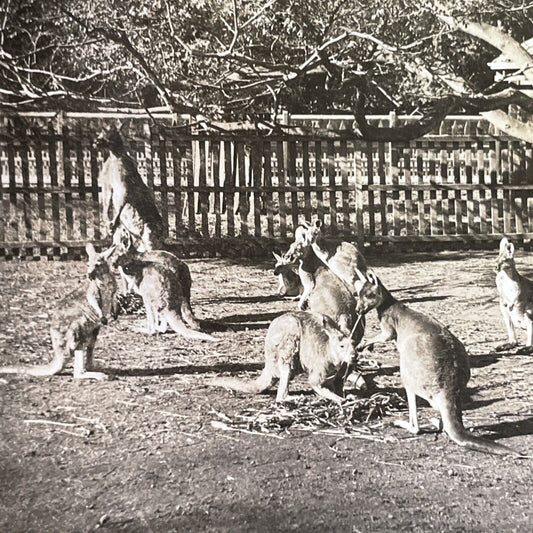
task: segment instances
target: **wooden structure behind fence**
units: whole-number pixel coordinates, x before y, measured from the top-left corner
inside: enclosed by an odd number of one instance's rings
[[[216,239],[245,237],[287,243],[297,223],[318,216],[332,229],[351,239],[369,243],[471,240],[496,240],[504,234],[521,238],[533,237],[533,213],[532,146],[494,132],[481,117],[447,117],[439,131],[415,141],[400,143],[381,143],[349,140],[340,137],[289,136],[192,130],[189,118],[160,114],[148,118],[144,113],[28,113],[0,118],[0,252],[5,256],[64,255],[90,241],[101,244],[107,233],[102,223],[98,174],[104,158],[93,143],[103,124],[118,119],[126,120],[125,139],[132,157],[136,160],[139,172],[153,193],[170,234],[173,238]],[[319,117],[295,115],[284,119],[294,125],[324,126],[331,130],[346,131],[352,126],[350,116]],[[407,120],[406,117],[368,117],[371,122],[388,125],[390,120]]]

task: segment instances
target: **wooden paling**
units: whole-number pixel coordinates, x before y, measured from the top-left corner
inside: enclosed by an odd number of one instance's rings
[[[325,137],[284,136],[278,131],[271,133],[238,130],[235,124],[211,130],[173,127],[169,115],[159,114],[157,128],[142,113],[67,113],[58,115],[34,112],[3,118],[0,134],[0,254],[4,256],[60,257],[88,242],[101,242],[105,235],[101,213],[98,174],[103,158],[92,143],[101,123],[124,116],[132,120],[124,135],[129,150],[154,197],[171,236],[220,239],[245,237],[277,239],[281,245],[289,240],[296,225],[316,215],[335,231],[355,241],[376,243],[459,242],[497,241],[502,234],[526,239],[533,233],[533,212],[532,147],[494,131],[479,117],[449,117],[436,132],[418,140],[399,143],[369,142],[333,136],[336,127],[345,132],[352,127],[348,116],[331,117],[283,116],[283,121],[307,131],[314,125],[325,127],[332,133]],[[403,119],[399,117],[369,117],[372,123],[386,125]]]

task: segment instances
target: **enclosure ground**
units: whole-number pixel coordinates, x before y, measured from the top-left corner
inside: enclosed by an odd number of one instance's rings
[[[133,330],[144,317],[128,315],[102,329],[95,351],[97,365],[116,378],[102,383],[73,381],[71,371],[46,379],[0,376],[0,530],[6,532],[111,531],[312,531],[531,531],[532,460],[496,457],[460,448],[444,434],[427,433],[414,437],[391,425],[396,416],[407,417],[406,407],[346,428],[324,421],[280,429],[267,424],[237,423],[246,414],[260,413],[264,420],[281,410],[273,405],[275,391],[254,398],[208,386],[209,379],[224,372],[254,378],[262,366],[264,333],[273,317],[296,306],[295,302],[278,299],[271,263],[236,263],[224,260],[190,260],[193,281],[192,301],[195,312],[221,341],[215,344],[189,341],[171,334],[149,337]],[[533,455],[533,357],[509,353],[494,354],[494,347],[506,338],[495,292],[495,252],[452,252],[433,254],[370,256],[369,261],[393,293],[412,307],[439,317],[465,343],[471,356],[472,376],[464,417],[466,426],[477,434]],[[0,363],[38,363],[51,356],[46,317],[58,299],[85,281],[83,262],[14,262],[0,262]],[[364,354],[363,366],[371,388],[366,395],[404,396],[399,376],[397,355],[393,343]],[[299,402],[285,406],[287,416],[312,403],[323,412],[325,403],[316,400],[301,377],[291,386]],[[518,250],[518,270],[533,277],[530,258]],[[377,332],[377,319],[371,314],[366,335]],[[434,412],[427,406],[419,411],[424,424]]]

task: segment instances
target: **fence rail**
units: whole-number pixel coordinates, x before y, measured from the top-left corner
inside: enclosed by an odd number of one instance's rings
[[[352,239],[370,243],[484,241],[499,239],[502,234],[527,238],[533,237],[533,211],[532,146],[500,134],[480,117],[449,116],[436,132],[415,141],[400,143],[365,142],[343,139],[295,136],[209,132],[191,128],[191,117],[119,112],[113,114],[67,113],[32,113],[0,117],[0,252],[9,257],[16,255],[36,256],[65,254],[89,241],[100,243],[105,237],[100,202],[98,176],[104,157],[92,144],[103,124],[114,118],[128,119],[124,137],[141,175],[153,193],[170,235],[179,239],[267,239],[280,245],[288,240],[297,224],[317,214],[331,229]],[[297,115],[283,117],[286,123],[346,131],[353,125],[349,116],[318,117]],[[373,124],[408,121],[410,117],[368,117]]]

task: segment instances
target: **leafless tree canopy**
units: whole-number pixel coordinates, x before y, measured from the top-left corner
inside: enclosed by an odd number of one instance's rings
[[[501,54],[533,85],[532,58],[521,43],[533,35],[533,3],[515,0],[455,0],[448,2],[417,0],[129,0],[105,3],[97,0],[6,0],[0,9],[0,104],[5,108],[83,108],[106,105],[166,105],[174,111],[201,114],[211,120],[226,119],[239,120],[276,115],[281,108],[294,112],[353,112],[356,126],[345,134],[355,138],[391,140],[415,138],[434,128],[448,112],[482,113],[498,127],[519,138],[532,141],[533,135],[527,122],[508,116],[509,103],[522,110],[524,118],[533,111],[533,100],[505,79],[497,83],[486,63]],[[377,128],[366,123],[365,114],[392,111],[415,114],[420,119],[394,128]]]

